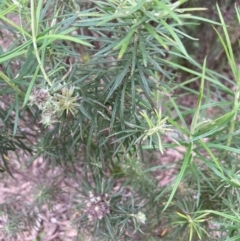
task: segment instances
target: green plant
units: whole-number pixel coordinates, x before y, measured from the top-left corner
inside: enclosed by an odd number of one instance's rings
[[[4,131],[0,132],[0,149],[2,157],[1,170],[11,174],[10,151],[14,151],[18,157],[20,149],[32,154],[28,161],[29,166],[41,155],[53,170],[60,165],[66,175],[72,175],[79,184],[71,207],[73,224],[78,228],[81,235],[79,239],[91,236],[93,240],[154,240],[163,235],[165,240],[171,240],[176,233],[180,240],[212,240],[216,238],[211,225],[216,224],[218,231],[223,239],[236,240],[239,236],[237,227],[239,223],[238,210],[239,195],[238,158],[239,152],[238,143],[239,76],[238,60],[234,56],[226,25],[219,9],[220,23],[194,16],[195,12],[205,8],[183,8],[184,0],[175,1],[165,0],[118,0],[95,1],[87,3],[73,0],[63,1],[5,1],[1,5],[0,19],[2,31],[13,36],[6,49],[0,48],[0,77],[2,110],[0,109],[1,127]],[[207,56],[201,65],[190,56],[181,39],[185,38],[194,39],[185,32],[184,26],[188,26],[191,21],[203,21],[207,23],[217,25],[223,28],[223,35],[216,31],[227,57],[234,80],[220,75],[206,66]],[[32,205],[38,207],[39,213],[44,203],[53,208],[53,200],[62,192],[52,179],[49,182],[34,188]],[[6,211],[14,234],[19,219],[16,213],[10,214],[10,210]],[[181,104],[181,98],[189,94],[194,96],[195,105],[191,107]],[[172,161],[162,162],[168,150],[177,152],[179,156]],[[172,175],[164,186],[156,177],[158,172],[168,175]],[[179,64],[179,59],[186,61],[195,68],[189,68]],[[19,17],[18,24],[9,18],[9,13]],[[74,177],[77,167],[81,169],[81,178]],[[180,79],[183,72],[189,73],[188,79]],[[240,12],[236,4],[236,14],[240,24]],[[218,111],[209,114],[214,108]],[[194,83],[196,88],[190,88]]]

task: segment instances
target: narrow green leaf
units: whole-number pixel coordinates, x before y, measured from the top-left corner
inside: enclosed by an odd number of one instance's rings
[[[156,39],[159,43],[165,50],[169,51],[169,48],[160,36],[160,35],[157,34],[154,28],[150,25],[145,23],[144,25],[143,23],[144,26],[151,35],[152,37]]]
[[[170,25],[163,20],[161,20],[161,23],[164,27],[165,25],[165,27],[174,39],[177,45],[176,48],[177,46],[180,50],[182,54],[184,54],[185,57],[189,58],[189,56],[185,48],[185,47],[182,42],[178,36],[174,31],[174,27]]]
[[[188,127],[184,118],[181,111],[179,110],[178,105],[172,97],[170,97],[170,100],[175,109],[177,113],[177,115],[180,119],[183,126],[182,130],[185,130],[185,134],[187,130],[188,132]],[[171,121],[171,119],[168,120]]]
[[[122,91],[118,90],[116,96],[115,100],[114,98],[114,103],[112,111],[111,116],[110,128],[112,129],[116,120],[116,114],[117,114],[119,109],[120,97],[121,92]]]
[[[207,144],[200,140],[199,139],[199,143],[203,146],[210,156],[221,173],[223,174],[223,171],[221,166],[217,159],[214,155],[211,150],[208,146]]]
[[[165,211],[171,202],[176,192],[178,187],[184,176],[186,170],[192,158],[192,149],[193,145],[191,142],[188,146],[183,162],[181,169],[178,175],[176,180],[175,181],[172,191],[168,200],[164,207],[163,211]]]
[[[132,77],[134,73],[137,60],[137,52],[138,42],[136,41],[134,41],[134,44],[132,54],[132,58],[131,71],[131,75]]]
[[[118,55],[118,59],[121,59],[126,51],[127,47],[128,47],[129,43],[130,42],[135,31],[135,28],[132,28],[124,38],[113,48],[115,50],[121,47],[120,51]]]
[[[0,71],[0,79],[3,79],[15,92],[21,95],[23,95],[22,91],[19,89],[17,85],[14,84],[16,83],[12,83],[14,82],[10,80],[4,73]]]
[[[124,82],[123,89],[122,87],[121,93],[120,106],[119,115],[120,113],[120,118],[122,129],[125,129],[124,121],[124,117],[125,103],[125,97],[127,86],[127,82]]]
[[[120,43],[119,42],[118,38],[117,40],[112,42],[108,44],[107,43],[105,48],[104,45],[101,50],[97,51],[94,55],[95,56],[102,56],[103,54],[107,55],[108,53],[108,52],[112,51],[112,50],[116,44]]]
[[[127,9],[124,8],[123,10],[118,9],[115,14],[108,14],[102,17],[103,20],[96,25],[98,26],[103,25],[108,22],[118,18],[129,18],[129,16],[132,17],[133,13],[139,10],[144,5],[146,1],[143,1],[139,2],[134,6]]]
[[[234,110],[227,113],[222,116],[221,116],[214,120],[210,120],[209,122],[204,123],[199,126],[197,126],[195,134],[193,135],[195,139],[196,139],[198,134],[199,136],[204,134],[206,136],[205,134],[207,133],[211,134],[218,130],[220,130],[220,128],[229,122],[234,114]]]
[[[168,5],[161,1],[155,0],[154,1],[154,3],[159,6],[162,10],[160,14],[159,13],[159,18],[167,17],[167,15],[168,15],[177,22],[177,23],[182,24],[182,22],[178,15],[174,12],[175,8],[176,8],[182,4],[186,1],[188,0],[180,0],[174,3],[172,3]]]
[[[225,48],[225,51],[227,55],[229,63],[231,67],[233,74],[236,79],[236,81],[239,81],[240,83],[240,80],[238,80],[238,75],[233,52],[232,45],[227,29],[226,25],[218,5],[217,3],[217,8],[219,17],[222,24],[222,26],[224,33],[227,48]],[[222,40],[221,42],[223,45],[224,41],[221,39],[223,38],[219,38]],[[221,37],[222,36],[218,34],[219,37]]]
[[[144,92],[148,94],[147,95],[150,99],[151,93],[149,86],[149,85],[143,71],[142,66],[141,68],[140,64],[138,64],[138,69],[140,74],[141,80],[143,84],[144,88]]]
[[[80,105],[79,108],[83,115],[87,117],[88,119],[92,120],[92,118],[90,114],[88,112],[83,105]]]
[[[213,148],[221,150],[226,150],[230,152],[237,153],[235,154],[240,154],[240,150],[236,148],[230,147],[225,145],[212,143],[206,143],[206,144],[209,148]]]
[[[235,9],[237,16],[239,24],[240,24],[240,7],[237,6],[237,3],[235,3]]]
[[[113,93],[121,84],[123,80],[126,76],[127,72],[129,71],[129,67],[131,62],[131,58],[130,60],[126,62],[126,64],[120,74],[118,74],[117,78],[110,82],[110,84],[106,87],[106,91],[108,91],[107,98],[106,96],[105,102],[111,97]],[[109,90],[110,85],[111,87]]]
[[[81,44],[82,45],[83,45],[91,47],[95,47],[89,43],[84,41],[80,39],[75,37],[69,36],[58,34],[50,34],[48,35],[42,36],[37,38],[37,41],[45,39],[49,39],[49,42],[47,43],[51,43],[56,40],[65,40],[70,41]]]
[[[140,47],[141,52],[142,56],[143,63],[146,68],[147,66],[147,58],[148,60],[147,52],[145,46],[145,42],[141,34],[142,33],[138,33],[138,35]]]
[[[12,4],[7,8],[6,8],[0,12],[0,19],[3,15],[4,16],[9,13],[14,12],[14,10],[18,8],[17,4]],[[5,2],[2,3],[5,4]]]
[[[224,212],[221,212],[213,210],[203,210],[196,212],[199,213],[205,213],[214,214],[223,218],[229,219],[230,220],[234,222],[240,223],[240,221],[239,217],[238,217],[231,215],[228,214]]]
[[[39,24],[41,13],[42,8],[43,0],[38,0],[37,3],[36,11],[35,15],[36,21],[36,33],[38,33]]]
[[[17,131],[19,116],[19,104],[18,95],[16,92],[15,97],[15,113],[14,126],[13,131],[13,135],[14,137]]]
[[[154,109],[155,104],[154,103],[151,97],[151,92],[147,81],[145,76],[144,75],[142,67],[139,63],[138,65],[138,69],[140,74],[141,80],[139,83],[143,91],[146,98],[149,103],[146,102],[142,105],[144,105],[144,104],[148,106],[148,104],[150,104],[152,109]],[[141,101],[144,101],[140,96]],[[146,107],[147,106],[143,107],[146,108]],[[139,97],[138,95],[137,98]]]
[[[38,65],[35,71],[30,83],[29,84],[27,91],[24,98],[23,105],[22,107],[25,107],[26,103],[27,104],[32,88],[36,80],[36,78],[38,74],[40,67],[39,69],[39,65]]]
[[[226,239],[226,241],[239,241],[240,239],[240,235],[236,235],[236,236],[229,238]]]
[[[49,9],[49,8],[51,5],[52,1],[48,0],[49,1],[44,1],[44,5],[41,11],[41,13],[39,17],[39,21],[41,22],[44,18],[44,17]]]
[[[32,45],[32,41],[30,40],[12,50],[0,56],[0,63],[2,63],[13,58],[15,58],[26,53],[27,52],[27,48],[31,43]]]
[[[136,105],[136,100],[135,102],[136,98],[136,94],[135,81],[135,75],[133,74],[130,79],[131,83],[131,94],[132,108],[132,112],[135,113]]]
[[[195,112],[192,120],[190,131],[191,135],[193,135],[195,131],[196,126],[199,118],[199,116],[202,100],[204,93],[203,94],[204,88],[205,73],[206,69],[206,59],[205,57],[203,65],[203,69],[202,73],[201,82],[200,86],[198,99]]]
[[[107,218],[109,217],[105,217],[104,220],[105,220],[105,224],[107,228],[109,234],[112,240],[117,240],[114,233],[114,230],[109,219]]]
[[[196,71],[183,66],[179,64],[175,63],[174,62],[163,59],[162,58],[162,62],[168,65],[169,66],[175,67],[187,72],[188,73],[190,73],[201,78],[202,76],[202,74]],[[223,91],[231,95],[232,95],[232,90],[231,90],[219,81],[214,80],[214,79],[207,75],[205,76],[205,80],[207,80],[221,88]],[[206,69],[206,71],[209,71],[209,69]]]
[[[176,122],[170,118],[169,117],[167,121],[172,125],[178,129],[176,130],[180,130],[183,134],[184,133],[189,136],[191,134],[187,131],[189,130],[182,127]]]
[[[17,30],[24,35],[29,37],[30,39],[31,37],[31,35],[21,27],[20,26],[16,24],[8,18],[4,17],[5,16],[0,16],[0,20],[1,19],[5,22],[9,24],[15,28]]]

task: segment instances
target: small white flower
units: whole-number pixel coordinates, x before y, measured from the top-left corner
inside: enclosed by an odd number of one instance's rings
[[[136,216],[136,217],[138,221],[139,222],[143,224],[145,224],[146,218],[145,214],[139,211],[137,215]]]

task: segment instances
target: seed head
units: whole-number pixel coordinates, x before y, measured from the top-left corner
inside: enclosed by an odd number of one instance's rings
[[[107,201],[108,195],[106,194],[102,195],[94,194],[91,192],[90,191],[88,199],[86,201],[86,208],[85,212],[87,213],[89,220],[99,219],[100,220],[106,215],[110,213],[110,209],[109,204]]]

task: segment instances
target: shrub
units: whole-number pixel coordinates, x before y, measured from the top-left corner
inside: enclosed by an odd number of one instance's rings
[[[160,236],[166,240],[214,240],[237,240],[240,236],[238,229],[239,222],[238,211],[239,196],[238,145],[238,118],[240,82],[238,64],[233,52],[226,25],[218,7],[219,23],[193,15],[204,8],[185,8],[181,7],[185,1],[154,0],[100,1],[86,2],[78,1],[3,1],[0,14],[2,34],[11,36],[11,41],[1,52],[0,62],[1,66],[0,79],[2,108],[0,109],[1,125],[1,151],[2,161],[1,170],[7,172],[14,177],[9,162],[10,151],[15,151],[16,156],[22,155],[20,150],[32,154],[27,163],[32,163],[41,155],[53,170],[60,165],[66,175],[80,168],[82,176],[75,191],[71,207],[75,214],[71,221],[79,228],[79,240],[92,236],[92,240],[159,240]],[[186,38],[196,41],[184,31],[184,27],[197,22],[202,21],[222,27],[223,33],[216,32],[229,63],[233,80],[207,68],[206,57],[201,65],[190,56],[182,40]],[[18,220],[22,219],[23,226],[28,226],[28,218],[37,217],[36,213],[31,212],[37,205],[39,213],[44,202],[51,206],[51,202],[62,190],[50,179],[49,185],[37,187],[34,201],[20,217],[4,204],[1,210],[3,215],[7,215],[7,234],[14,234],[22,231]],[[182,98],[187,95],[191,96],[195,105],[183,105]],[[237,19],[240,23],[239,8],[235,6]],[[188,73],[188,79],[180,78],[183,72]],[[183,60],[188,62],[189,68],[180,64]],[[18,17],[19,22],[15,23],[11,16]],[[164,184],[162,178],[169,175]]]

